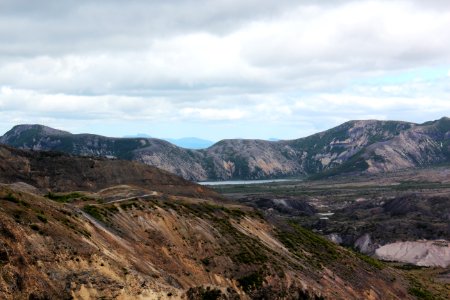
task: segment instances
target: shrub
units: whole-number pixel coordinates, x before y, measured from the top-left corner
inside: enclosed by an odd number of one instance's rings
[[[87,213],[96,219],[103,222],[105,219],[105,213],[102,209],[97,207],[93,205],[86,205],[83,207],[83,211]]]
[[[37,217],[41,222],[46,223],[48,222],[47,218],[43,215],[42,214],[38,214]]]
[[[15,203],[19,203],[19,201],[15,196],[10,193],[8,193],[6,197],[3,198],[4,200]]]
[[[261,273],[260,272],[256,272],[248,275],[237,280],[239,284],[245,292],[248,292],[261,287],[263,283],[264,279]]]
[[[187,298],[190,300],[198,299],[205,300],[216,300],[221,298],[222,294],[221,290],[216,289],[212,289],[209,287],[206,288],[202,287],[198,287],[194,288],[190,288],[187,292]]]

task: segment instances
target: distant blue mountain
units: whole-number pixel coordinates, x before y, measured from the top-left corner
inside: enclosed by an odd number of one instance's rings
[[[189,149],[202,149],[207,148],[213,145],[215,142],[199,138],[193,137],[188,137],[184,138],[175,139],[169,138],[160,138],[167,141],[177,146]],[[123,136],[126,138],[151,138],[153,137],[149,135],[144,133],[138,133],[136,134]]]
[[[202,149],[207,148],[213,145],[214,143],[215,142],[211,141],[194,137],[185,137],[187,138],[173,139],[164,139],[180,147],[191,149]]]
[[[151,138],[153,137],[149,135],[144,133],[136,133],[138,134],[130,135],[125,135],[124,138]]]

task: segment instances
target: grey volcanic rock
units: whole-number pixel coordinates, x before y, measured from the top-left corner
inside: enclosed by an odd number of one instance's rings
[[[350,121],[329,130],[296,140],[280,141],[248,140],[238,139],[221,141],[206,149],[197,150],[181,148],[163,140],[150,138],[113,138],[87,134],[73,134],[39,125],[20,125],[16,126],[0,138],[0,142],[14,147],[26,149],[60,151],[83,156],[97,156],[132,160],[158,167],[191,180],[261,179],[311,175],[330,176],[345,173],[363,172],[376,173],[430,165],[450,161],[450,118],[443,118],[437,121],[428,122],[420,125],[406,122],[369,120],[365,121]]]
[[[368,148],[364,156],[369,166],[368,171],[374,173],[378,173],[384,171],[393,171],[413,167],[430,165],[434,163],[449,161],[450,122],[450,118],[443,118],[436,122],[422,126],[417,126],[409,130],[402,132],[397,136],[390,140],[384,143],[375,143]]]

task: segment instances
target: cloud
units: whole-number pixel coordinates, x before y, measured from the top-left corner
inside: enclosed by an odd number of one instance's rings
[[[34,3],[22,0],[0,1],[0,114],[4,130],[20,121],[44,122],[74,128],[88,122],[143,122],[149,126],[157,122],[217,124],[252,124],[256,133],[259,129],[257,123],[280,129],[280,137],[295,136],[298,126],[316,129],[325,129],[347,119],[378,118],[423,121],[449,113],[450,89],[447,73],[450,66],[450,1],[295,1],[285,0],[241,1],[231,0],[203,1],[112,1],[56,1],[45,0]]]
[[[223,109],[201,108],[195,108],[189,107],[187,108],[183,108],[180,112],[182,117],[189,120],[196,119],[211,120],[215,121],[222,120],[237,120],[242,119],[247,115],[244,111],[237,109]]]

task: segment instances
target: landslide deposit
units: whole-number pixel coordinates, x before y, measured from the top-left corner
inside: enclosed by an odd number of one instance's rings
[[[437,240],[435,241],[419,241],[399,242],[388,244],[376,249],[375,254],[380,259],[391,261],[398,261],[413,264],[418,266],[435,267],[448,267],[450,264],[450,249],[449,242],[444,240]]]

